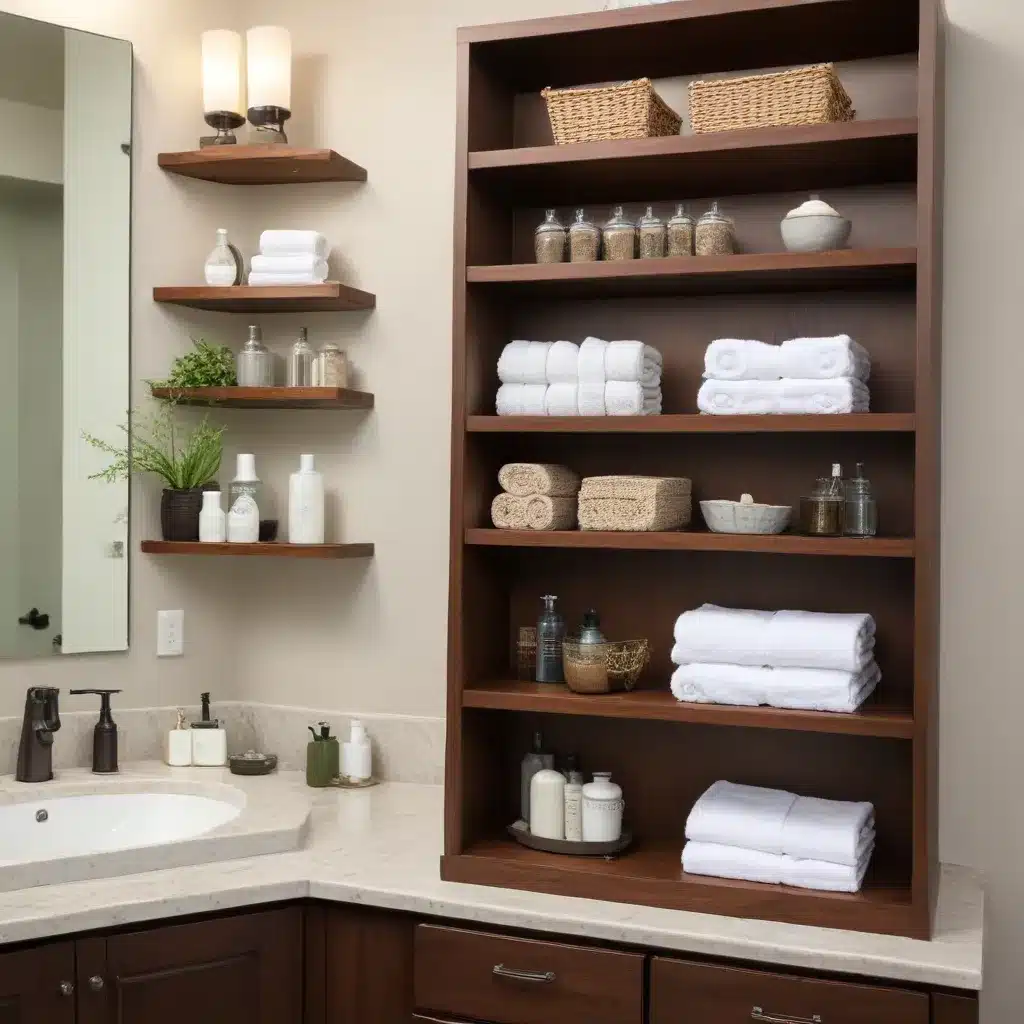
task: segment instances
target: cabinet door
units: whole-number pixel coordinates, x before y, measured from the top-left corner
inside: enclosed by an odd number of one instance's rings
[[[75,1024],[74,982],[75,976],[74,948],[72,943],[66,942],[0,955],[0,1024]]]
[[[302,1024],[302,914],[299,908],[288,908],[82,940],[77,945],[78,962],[79,1024],[224,1024],[229,1021],[243,1021],[247,1024]]]

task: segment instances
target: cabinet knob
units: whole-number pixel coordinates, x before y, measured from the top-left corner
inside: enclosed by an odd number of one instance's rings
[[[75,991],[75,987],[73,982],[66,980],[62,980],[59,985],[59,991],[62,997],[71,997]]]
[[[98,975],[94,975],[89,978],[88,983],[91,991],[98,992],[104,989],[104,979]]]

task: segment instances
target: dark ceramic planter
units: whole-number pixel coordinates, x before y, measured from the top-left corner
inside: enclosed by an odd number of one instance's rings
[[[199,518],[202,505],[204,487],[186,490],[163,489],[161,500],[161,525],[163,541],[199,541]]]

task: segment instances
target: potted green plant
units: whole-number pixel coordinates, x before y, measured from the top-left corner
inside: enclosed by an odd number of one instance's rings
[[[166,380],[149,382],[152,387],[168,388],[173,392],[194,389],[232,387],[238,385],[234,355],[229,348],[213,344],[201,338],[192,340],[194,349],[173,361],[170,373]]]
[[[161,524],[163,539],[169,541],[197,541],[199,537],[199,516],[202,504],[202,494],[215,479],[220,467],[223,451],[223,427],[215,427],[205,418],[184,435],[176,423],[173,406],[167,405],[154,415],[144,417],[134,412],[129,412],[129,422],[120,426],[126,437],[124,446],[115,445],[86,433],[85,440],[95,448],[113,457],[111,465],[90,478],[111,481],[128,478],[131,472],[152,473],[165,482],[161,500]]]

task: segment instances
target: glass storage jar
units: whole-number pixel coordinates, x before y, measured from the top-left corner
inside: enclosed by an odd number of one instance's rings
[[[345,352],[333,343],[326,342],[320,348],[313,366],[313,386],[345,388],[348,386],[348,370]]]
[[[695,230],[695,254],[700,256],[709,255],[727,255],[735,252],[734,222],[721,213],[717,201],[697,222]]]
[[[586,218],[585,209],[578,209],[576,213],[574,222],[569,229],[570,262],[590,262],[600,260],[601,238],[601,229]]]
[[[665,256],[666,246],[666,227],[663,221],[654,214],[653,207],[648,206],[646,212],[639,222],[638,228],[640,259],[647,259],[661,258]]]
[[[567,232],[564,226],[557,218],[557,213],[555,209],[550,209],[546,211],[544,222],[535,230],[535,257],[537,263],[547,264],[564,262],[566,257]]]
[[[832,477],[819,477],[810,496],[801,497],[801,529],[806,534],[814,536],[842,536],[844,529],[846,498],[841,476],[841,470],[838,464],[834,464]]]
[[[878,525],[876,500],[873,496],[870,482],[864,475],[864,464],[857,463],[854,477],[846,481],[844,533],[848,536],[859,537],[872,537],[876,535]]]
[[[603,258],[608,261],[621,261],[634,259],[635,255],[637,230],[633,222],[626,218],[623,207],[619,206],[614,209],[612,217],[607,221],[603,228],[602,247]]]
[[[695,223],[693,219],[686,211],[682,203],[677,204],[675,213],[667,225],[667,255],[671,257],[676,256],[686,256],[694,254],[694,245]]]

